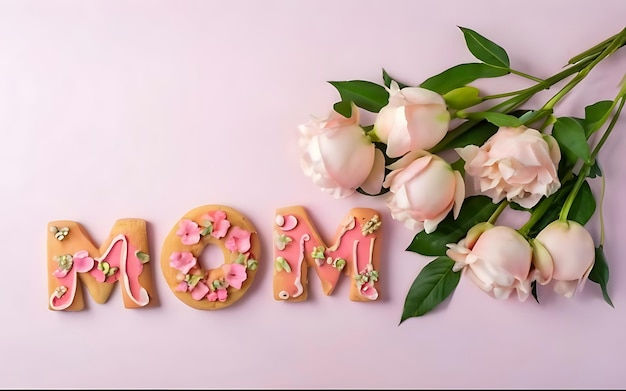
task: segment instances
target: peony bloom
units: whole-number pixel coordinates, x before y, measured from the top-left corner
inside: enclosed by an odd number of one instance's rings
[[[595,262],[595,247],[593,239],[587,230],[580,224],[574,221],[562,221],[556,220],[544,228],[537,236],[533,243],[535,256],[533,260],[536,270],[535,280],[544,286],[552,280],[556,280],[554,288],[556,292],[569,298],[573,297],[574,293],[582,290]]]
[[[392,82],[389,89],[390,96],[388,104],[378,112],[374,125],[374,131],[381,141],[387,144],[386,154],[390,157],[398,157],[414,150],[425,150],[434,146],[442,140],[448,131],[450,120],[450,114],[447,110],[446,102],[442,96],[430,90],[417,87],[407,87],[400,89],[396,82]]]
[[[560,150],[556,141],[552,136],[542,134],[536,130],[522,126],[517,128],[505,127],[500,127],[498,131],[480,147],[473,145],[455,149],[465,163],[465,170],[467,175],[473,177],[476,189],[488,196],[496,203],[505,198],[527,208],[533,207],[543,196],[549,196],[558,190],[561,186],[557,172],[557,167],[561,157]]]
[[[507,299],[513,291],[517,291],[518,299],[523,302],[530,293],[530,282],[528,278],[531,265],[532,253],[532,248],[525,238],[514,229],[506,226],[494,226],[489,223],[481,223],[469,230],[466,237],[457,244],[448,244],[447,255],[456,262],[453,268],[454,271],[463,270],[473,281],[481,289],[497,299]]]
[[[465,196],[465,187],[462,176],[458,171],[454,171],[446,161],[435,155],[422,151],[417,151],[408,154],[389,166],[392,171],[387,176],[383,186],[389,187],[392,195],[388,200],[387,204],[394,219],[403,222],[408,229],[432,233],[452,209],[455,218],[457,217]]]
[[[344,198],[354,193],[357,188],[362,187],[366,192],[376,194],[380,189],[384,174],[384,157],[381,151],[377,150],[359,124],[359,112],[356,106],[352,104],[352,115],[349,119],[332,110],[327,119],[314,119],[298,127],[300,133],[299,144],[301,155],[301,166],[305,174],[311,178],[315,184],[335,198]]]

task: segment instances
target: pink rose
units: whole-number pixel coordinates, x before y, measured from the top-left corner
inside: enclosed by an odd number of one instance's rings
[[[542,285],[546,285],[552,280],[556,281],[554,288],[556,292],[571,299],[576,291],[581,291],[595,263],[595,247],[593,239],[587,230],[580,224],[574,221],[562,221],[556,220],[544,228],[532,242],[535,256],[533,260],[536,270],[535,279]]]
[[[560,150],[556,141],[552,136],[543,134],[536,130],[522,126],[516,128],[502,127],[488,140],[480,147],[473,145],[455,149],[465,163],[465,170],[467,175],[473,177],[473,183],[477,190],[491,198],[495,204],[505,198],[527,208],[533,207],[543,196],[549,196],[558,190],[561,186],[557,173],[557,167],[561,157]]]
[[[506,226],[494,226],[489,223],[481,223],[469,230],[466,237],[457,244],[447,244],[449,248],[446,253],[455,263],[453,270],[457,271],[461,270],[470,277],[477,286],[497,299],[507,299],[513,291],[517,291],[518,299],[523,302],[530,294],[530,281],[528,277],[531,265],[532,253],[532,248],[526,239],[514,229]]]
[[[410,151],[421,149],[425,150],[431,148],[441,141],[448,132],[450,120],[450,114],[447,110],[446,102],[442,96],[427,89],[416,87],[407,87],[400,89],[396,82],[392,82],[389,89],[390,96],[388,104],[378,112],[374,125],[374,131],[381,141],[387,144],[386,154],[390,157],[399,157]]]
[[[352,104],[352,116],[347,118],[332,110],[326,119],[314,119],[298,127],[300,133],[299,144],[301,155],[301,166],[305,174],[311,178],[315,184],[335,198],[344,198],[354,193],[357,188],[362,187],[366,192],[374,194],[379,192],[384,174],[384,157],[381,151],[376,149],[359,124],[359,112],[356,106]]]
[[[408,229],[432,233],[452,209],[455,218],[457,217],[465,196],[465,187],[462,176],[458,171],[454,171],[446,161],[435,155],[422,151],[416,151],[408,154],[389,166],[391,170],[384,182],[384,186],[389,188],[392,195],[386,202],[394,219],[403,222]]]

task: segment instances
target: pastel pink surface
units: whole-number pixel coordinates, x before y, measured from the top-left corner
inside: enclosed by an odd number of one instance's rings
[[[0,336],[0,387],[7,388],[327,388],[623,388],[626,384],[622,366],[626,348],[626,272],[620,255],[625,253],[626,210],[621,206],[624,189],[624,119],[599,156],[607,186],[604,204],[605,252],[611,268],[609,287],[616,309],[604,304],[598,285],[590,283],[573,299],[560,298],[545,288],[540,302],[495,301],[464,279],[451,299],[431,314],[398,325],[407,289],[429,258],[404,251],[414,234],[388,216],[383,199],[357,195],[338,201],[319,191],[299,169],[296,125],[326,114],[339,95],[327,81],[357,79],[380,82],[382,68],[404,83],[416,84],[450,66],[473,61],[457,25],[474,29],[507,49],[513,67],[542,78],[559,71],[569,58],[623,29],[626,2],[569,0],[504,2],[495,0],[422,2],[393,0],[297,1],[57,1],[11,0],[0,3],[0,122],[3,150],[0,156],[0,232],[5,268],[21,271],[5,279],[1,297],[3,327]],[[133,217],[147,219],[153,266],[170,228],[188,209],[205,204],[222,204],[237,208],[256,225],[263,247],[254,284],[243,299],[225,310],[205,312],[188,308],[170,292],[157,266],[153,268],[160,307],[134,310],[124,309],[118,286],[107,304],[97,305],[87,296],[87,309],[73,314],[47,310],[45,251],[46,222],[61,219],[80,221],[100,246],[117,218]],[[275,208],[292,205],[304,205],[324,238],[331,238],[339,221],[354,206],[372,207],[384,213],[385,230],[380,277],[385,300],[365,304],[348,301],[349,284],[342,278],[332,296],[324,297],[316,274],[310,274],[309,299],[301,303],[279,303],[272,298],[272,232]],[[583,106],[614,97],[625,66],[626,51],[601,64],[557,109],[559,115],[583,116]],[[489,93],[528,86],[528,81],[512,75],[495,84],[481,83]],[[589,225],[596,242],[600,233],[596,215]],[[541,103],[558,89],[541,94]],[[229,352],[226,360],[211,352]],[[360,359],[365,349],[374,359]],[[98,362],[112,364],[105,371]]]

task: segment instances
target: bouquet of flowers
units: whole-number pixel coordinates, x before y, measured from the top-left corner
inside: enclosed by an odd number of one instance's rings
[[[597,155],[615,127],[626,98],[626,80],[616,80],[617,94],[611,99],[588,103],[577,117],[558,116],[554,107],[602,61],[616,52],[626,44],[626,29],[572,58],[561,71],[544,80],[513,69],[505,49],[470,28],[460,27],[468,49],[478,61],[455,65],[413,87],[395,79],[383,69],[381,84],[363,80],[329,81],[341,95],[326,118],[312,119],[298,127],[302,170],[324,191],[338,199],[358,193],[373,196],[384,196],[392,217],[416,233],[407,250],[435,258],[422,268],[407,293],[400,322],[426,314],[452,294],[464,274],[481,289],[496,299],[508,299],[514,291],[520,301],[532,296],[539,303],[537,285],[551,285],[556,293],[571,297],[590,280],[600,285],[604,300],[612,306],[608,292],[609,268],[603,252],[604,230],[600,209],[601,238],[597,244],[585,227],[603,200],[596,200],[588,182],[589,178],[603,177]],[[529,87],[518,90],[486,95],[473,83],[480,79],[494,79],[513,74],[529,80]],[[506,208],[528,212],[528,219],[519,229],[498,223],[498,218]],[[540,107],[523,107],[533,96],[562,81],[564,86]],[[375,114],[373,123],[361,124],[361,110]]]

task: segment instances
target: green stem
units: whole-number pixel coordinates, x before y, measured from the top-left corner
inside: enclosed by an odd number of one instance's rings
[[[585,163],[580,170],[576,181],[573,188],[566,199],[562,208],[559,215],[559,220],[564,222],[567,221],[568,214],[580,188],[585,181],[589,173],[591,165]]]
[[[518,95],[526,90],[525,89],[521,90],[514,91],[498,94],[491,95],[487,95],[483,97],[483,101],[488,100],[503,98]]]
[[[614,40],[624,31],[616,34],[581,53],[576,56],[572,57],[568,62],[568,64],[573,64],[587,57],[601,52]]]
[[[530,230],[543,216],[550,208],[552,204],[555,197],[548,197],[541,200],[540,202],[532,212],[528,220],[523,226],[518,229],[518,232],[524,236],[527,237]]]
[[[625,101],[623,97],[620,99],[620,103],[615,114],[614,114],[612,119],[607,129],[602,136],[593,150],[590,155],[590,161],[594,162],[593,161],[608,138],[615,126],[619,117],[624,106]],[[598,121],[598,123],[603,124],[606,118],[603,120]],[[612,111],[608,109],[607,114]]]
[[[508,112],[522,105],[531,98],[538,92],[550,88],[551,86],[573,74],[578,72],[590,63],[593,59],[585,59],[579,63],[568,68],[554,75],[535,85],[522,90],[517,91],[514,97],[495,105],[486,111]],[[475,125],[481,121],[473,120],[468,120],[447,133],[443,140],[436,145],[428,151],[432,153],[437,153],[445,150],[450,143]]]
[[[607,40],[611,42],[608,46],[596,45],[604,48],[601,52],[587,56],[575,64],[533,86],[527,88],[516,92],[516,94],[507,100],[495,105],[486,111],[500,112],[509,112],[520,106],[530,99],[538,92],[549,88],[558,82],[574,74],[579,73],[569,83],[544,105],[544,109],[551,110],[553,106],[587,75],[599,62],[616,51],[626,43],[626,28],[619,33]],[[428,151],[432,153],[437,153],[445,150],[452,141],[470,129],[480,121],[474,120],[468,120],[454,129],[448,132],[444,138],[434,147]],[[544,123],[543,128],[547,125],[550,118],[549,116]]]
[[[543,105],[542,109],[548,110],[552,110],[557,103],[568,93],[585,78],[594,67],[604,59],[612,54],[626,42],[626,28],[614,37],[610,44],[597,54],[595,58],[587,65],[571,80],[556,94]],[[549,124],[550,118],[547,118],[539,130],[543,130]]]
[[[500,203],[487,222],[494,225],[499,216],[502,212],[509,204],[509,202],[505,199]]]
[[[602,176],[601,181],[601,189],[600,198],[599,202],[598,209],[600,224],[600,241],[599,245],[602,246],[604,245],[605,235],[604,223],[603,212],[603,205],[605,190],[605,178],[606,177]]]
[[[544,80],[533,76],[513,69],[509,69],[512,74],[515,74],[534,81],[537,82],[543,82]]]

